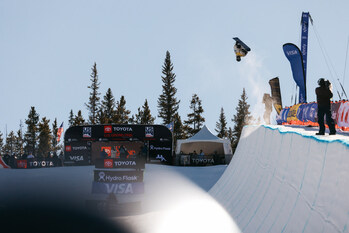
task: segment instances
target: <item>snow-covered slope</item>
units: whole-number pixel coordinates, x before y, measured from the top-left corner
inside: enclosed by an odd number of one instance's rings
[[[229,166],[220,179],[209,192],[217,200],[225,207],[243,232],[342,232],[347,231],[349,220],[349,137],[345,135],[327,136],[314,136],[315,131],[302,128],[294,128],[279,126],[246,126],[243,131],[237,150]]]

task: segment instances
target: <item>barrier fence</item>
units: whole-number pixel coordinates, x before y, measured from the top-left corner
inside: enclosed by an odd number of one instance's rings
[[[280,125],[297,125],[314,126],[318,126],[318,120],[317,111],[318,107],[316,102],[311,102],[313,103],[298,104],[288,107],[283,108],[280,113],[276,118],[277,123]],[[332,119],[334,119],[336,127],[344,131],[349,131],[349,101],[338,101],[334,102],[331,102]]]

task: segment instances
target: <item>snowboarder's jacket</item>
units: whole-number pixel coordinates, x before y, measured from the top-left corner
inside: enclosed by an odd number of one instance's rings
[[[318,107],[326,108],[330,108],[331,106],[330,100],[333,96],[333,95],[329,88],[325,86],[319,86],[321,87],[317,87],[315,91],[317,96],[317,101]]]

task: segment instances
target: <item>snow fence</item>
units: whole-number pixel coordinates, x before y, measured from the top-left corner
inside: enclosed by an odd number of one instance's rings
[[[282,127],[252,126],[247,126],[243,130],[237,150],[230,164],[220,179],[209,192],[218,201],[226,208],[240,228],[242,232],[348,232],[349,214],[349,143],[339,140],[333,140],[328,136],[308,136],[293,132],[283,132]]]

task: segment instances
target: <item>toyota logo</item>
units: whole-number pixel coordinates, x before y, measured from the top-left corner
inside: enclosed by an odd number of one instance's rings
[[[104,167],[108,168],[112,168],[113,166],[113,161],[109,159],[108,159],[104,161]]]

